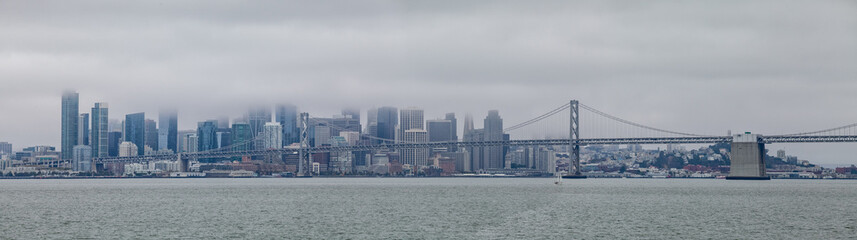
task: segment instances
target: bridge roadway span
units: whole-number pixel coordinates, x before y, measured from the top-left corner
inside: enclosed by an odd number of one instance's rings
[[[518,140],[496,141],[474,141],[411,143],[384,143],[371,145],[337,146],[310,147],[303,149],[311,153],[328,152],[363,151],[369,151],[387,149],[441,148],[446,147],[472,147],[505,146],[571,145],[571,141],[567,139],[544,139],[540,140]],[[580,139],[578,145],[639,144],[698,144],[731,143],[732,136],[701,136],[697,137],[672,137],[650,138],[602,138]],[[259,156],[275,154],[292,154],[300,152],[301,148],[285,148],[281,149],[248,150],[228,151],[217,151],[186,153],[181,153],[181,158],[214,158],[248,156]],[[857,135],[849,135],[845,136],[764,136],[761,143],[790,143],[857,142]],[[130,163],[161,160],[174,160],[178,158],[177,154],[99,158],[93,159],[97,163]]]

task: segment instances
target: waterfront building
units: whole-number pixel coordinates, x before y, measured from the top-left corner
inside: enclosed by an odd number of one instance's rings
[[[293,143],[300,143],[300,127],[298,122],[297,107],[291,104],[281,104],[276,106],[275,107],[275,111],[276,121],[282,126],[283,132],[283,141],[282,145],[285,146],[291,145]]]
[[[73,158],[72,165],[73,171],[87,172],[92,171],[92,155],[93,151],[91,146],[85,145],[78,145],[73,148]]]
[[[138,155],[138,147],[133,142],[129,141],[123,141],[119,146],[119,157],[123,157],[136,156]]]
[[[263,135],[265,147],[267,149],[277,149],[282,148],[283,140],[282,141],[283,136],[283,132],[282,127],[278,122],[269,122],[265,124]]]
[[[159,132],[157,127],[157,123],[154,120],[150,119],[146,119],[145,122],[145,131],[146,141],[145,139],[146,147],[149,149],[153,152],[159,149],[159,135],[158,137]]]
[[[146,142],[146,138],[145,113],[141,112],[139,113],[127,114],[125,119],[123,137],[124,135],[124,141],[132,142],[136,146],[138,151],[136,155],[144,155],[145,151]]]
[[[82,113],[79,115],[78,122],[78,145],[90,145],[89,141],[90,137],[89,128],[89,116],[91,116],[87,113]]]
[[[177,111],[173,110],[161,110],[159,113],[158,143],[158,150],[163,150],[168,149],[174,152],[178,153],[178,144],[177,115]]]
[[[108,124],[109,120],[108,115],[108,107],[107,103],[100,102],[102,103],[95,103],[91,111],[91,136],[89,140],[92,147],[92,157],[105,157],[109,156],[109,145]]]
[[[483,156],[484,154],[483,147],[467,147],[465,152],[469,153],[469,160],[470,158],[469,169],[470,171],[475,171],[485,169],[486,167]],[[464,141],[484,141],[484,129],[473,129],[471,130],[467,130],[464,135]],[[465,165],[464,169],[468,169]]]
[[[65,91],[62,96],[61,125],[61,159],[73,159],[73,147],[78,145],[78,131],[79,109],[79,93],[72,91]]]

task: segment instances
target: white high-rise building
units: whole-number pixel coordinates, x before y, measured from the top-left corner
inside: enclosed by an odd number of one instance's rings
[[[282,126],[277,122],[269,122],[264,125],[263,135],[264,133],[264,144],[266,149],[277,149],[282,148],[283,140],[283,130]]]
[[[125,141],[119,144],[119,156],[122,157],[137,156],[138,152],[138,147],[133,143],[129,141]]]
[[[426,166],[426,162],[429,156],[429,149],[419,148],[421,149],[402,149],[402,154],[401,156],[403,164],[409,164],[415,167],[414,169],[418,170],[420,166]],[[427,133],[425,130],[415,129],[412,129],[404,131],[403,140],[406,142],[427,142]]]
[[[349,131],[342,131],[341,133],[340,131],[340,136],[344,138],[348,144],[352,146],[357,145],[358,142],[360,138],[360,134],[359,132]]]
[[[73,165],[72,167],[74,171],[88,172],[92,170],[92,147],[88,145],[78,145],[73,148]]]
[[[400,141],[404,140],[404,134],[406,131],[414,129],[419,130],[425,130],[424,125],[424,113],[423,109],[413,108],[400,109],[400,121],[399,121],[397,137],[398,137]]]

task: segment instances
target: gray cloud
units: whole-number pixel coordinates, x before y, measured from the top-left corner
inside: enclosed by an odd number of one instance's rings
[[[425,2],[369,1],[263,1],[250,4],[228,1],[157,1],[134,2],[86,1],[0,1],[0,124],[0,140],[13,142],[17,147],[39,144],[59,145],[60,92],[68,87],[81,92],[81,111],[86,113],[94,101],[110,102],[111,118],[120,118],[128,113],[144,111],[154,119],[160,106],[179,107],[181,128],[191,128],[198,121],[222,115],[238,116],[248,104],[291,102],[318,116],[335,114],[343,106],[417,106],[426,109],[428,118],[440,117],[443,112],[472,113],[480,119],[488,109],[499,109],[509,126],[574,99],[629,120],[680,131],[724,134],[726,130],[777,133],[819,129],[857,122],[857,67],[857,3],[850,1],[721,1],[714,2],[544,1],[429,1]],[[851,163],[855,152],[845,145],[825,144],[821,145],[784,145],[789,151],[818,162]]]

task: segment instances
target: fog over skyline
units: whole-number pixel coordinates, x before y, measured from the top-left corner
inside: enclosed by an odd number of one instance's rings
[[[94,102],[108,102],[110,119],[124,119],[125,114],[142,112],[156,121],[159,107],[178,108],[180,130],[195,128],[197,122],[222,116],[238,117],[252,104],[292,103],[315,116],[330,117],[345,107],[359,107],[365,124],[366,109],[373,106],[418,107],[426,110],[425,119],[442,118],[445,112],[455,112],[461,122],[465,113],[473,113],[478,128],[489,109],[498,109],[506,127],[522,122],[575,99],[610,114],[655,127],[685,132],[725,135],[727,131],[778,134],[817,130],[857,123],[857,1],[716,1],[694,2],[660,1],[426,1],[261,1],[250,3],[227,1],[152,1],[130,2],[90,1],[1,1],[0,10],[0,141],[12,142],[16,149],[36,145],[60,146],[60,106],[62,90],[73,89],[80,93],[80,113],[89,113]],[[808,143],[767,145],[770,150],[784,149],[790,154],[821,164],[857,164],[857,147],[853,144]]]

